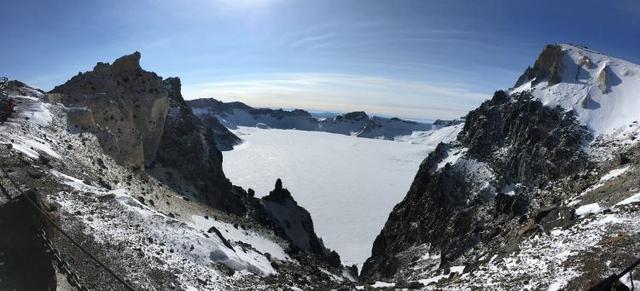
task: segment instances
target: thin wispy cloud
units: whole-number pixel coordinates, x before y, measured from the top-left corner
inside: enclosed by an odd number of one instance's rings
[[[487,93],[473,91],[460,85],[456,86],[426,83],[417,81],[396,79],[386,77],[342,74],[304,73],[293,73],[290,74],[254,75],[241,77],[235,76],[233,80],[192,84],[184,84],[185,95],[189,98],[201,98],[212,97],[227,101],[242,101],[254,106],[271,107],[294,107],[317,110],[328,110],[342,112],[356,110],[365,110],[371,113],[389,116],[396,116],[414,119],[435,118],[454,118],[462,115],[488,97]]]
[[[91,70],[97,61],[109,61],[137,50],[142,52],[142,67],[163,76],[180,76],[188,93],[184,96],[213,97],[243,100],[256,105],[276,107],[310,107],[327,110],[344,108],[385,112],[405,116],[419,116],[424,119],[458,115],[478,104],[479,100],[494,91],[512,86],[520,73],[533,62],[543,46],[551,42],[576,42],[638,63],[638,6],[633,0],[616,3],[590,0],[584,5],[547,0],[534,2],[492,1],[485,3],[450,1],[392,1],[342,0],[307,1],[295,0],[186,0],[179,3],[168,0],[116,1],[26,1],[8,1],[5,22],[13,24],[14,29],[0,31],[7,45],[0,46],[0,64],[7,75],[49,90],[81,71]],[[45,25],[31,19],[50,19],[52,14],[59,17]],[[584,19],[606,19],[606,21],[585,22]],[[560,11],[574,11],[565,15]]]

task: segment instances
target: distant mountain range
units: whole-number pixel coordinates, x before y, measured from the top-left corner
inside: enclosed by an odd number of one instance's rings
[[[369,115],[361,110],[344,114],[313,114],[307,111],[299,109],[290,110],[261,108],[255,108],[240,102],[230,102],[226,103],[212,98],[188,100],[187,104],[193,109],[194,114],[204,120],[214,117],[227,128],[234,129],[240,126],[283,129],[293,129],[311,131],[320,131],[369,138],[375,138],[393,140],[397,137],[409,135],[416,131],[426,131],[432,129],[433,124],[404,120],[397,118],[387,118]]]

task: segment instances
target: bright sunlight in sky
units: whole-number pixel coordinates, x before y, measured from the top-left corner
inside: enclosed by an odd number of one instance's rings
[[[142,67],[165,77],[181,76],[185,98],[213,97],[225,101],[241,101],[254,106],[343,112],[361,109],[374,114],[423,120],[459,117],[491,95],[493,91],[510,87],[527,66],[531,65],[545,44],[559,42],[585,45],[611,55],[638,62],[640,41],[640,1],[626,1],[436,1],[406,0],[395,1],[337,0],[316,1],[298,0],[191,0],[179,1],[157,0],[123,1],[44,1],[25,0],[3,3],[3,22],[11,23],[12,29],[1,30],[0,63],[3,75],[49,91],[80,71],[91,70],[97,61],[111,62],[118,57],[137,50],[142,53]]]

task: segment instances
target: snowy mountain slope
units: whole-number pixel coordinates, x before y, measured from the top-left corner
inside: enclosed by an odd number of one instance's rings
[[[395,137],[395,141],[405,142],[413,144],[421,144],[426,146],[435,148],[438,144],[442,142],[446,143],[455,140],[457,136],[462,129],[464,124],[458,124],[439,128],[435,128],[431,130],[425,131],[418,131],[414,132],[410,135],[403,136],[399,136]]]
[[[54,94],[46,94],[24,87],[19,92],[37,92],[28,97],[9,94],[18,101],[17,112],[9,121],[0,125],[0,165],[24,189],[35,189],[44,206],[63,228],[103,261],[140,290],[192,290],[223,290],[247,288],[270,289],[275,285],[305,288],[325,288],[351,282],[351,278],[343,268],[329,265],[322,260],[305,252],[291,252],[290,243],[270,227],[252,217],[232,215],[187,198],[144,172],[124,166],[107,154],[95,133],[81,130],[68,114],[76,112],[75,108],[44,102],[60,97]],[[85,286],[99,290],[119,289],[118,283],[92,262],[62,236],[55,232],[50,235],[65,258],[72,258],[70,264]],[[5,213],[11,210],[17,202],[2,201],[0,212]],[[19,196],[17,190],[1,179],[2,187]],[[48,280],[47,273],[42,273],[39,279]],[[56,271],[52,263],[48,268]]]
[[[640,65],[635,64],[597,52],[587,48],[565,44],[547,46],[541,54],[541,59],[523,75],[512,92],[531,90],[533,95],[542,101],[545,106],[559,106],[576,112],[579,120],[589,127],[596,135],[605,134],[624,127],[640,119],[638,113],[640,109]]]
[[[365,262],[360,278],[366,282],[385,281],[390,283],[413,282],[426,290],[470,290],[488,288],[495,290],[585,290],[611,274],[622,270],[632,262],[640,249],[637,226],[640,219],[637,178],[640,174],[640,144],[638,140],[638,111],[636,65],[583,48],[567,45],[550,45],[545,48],[532,68],[527,69],[510,92],[500,91],[466,116],[462,130],[452,142],[441,144],[423,161],[407,195],[393,210],[374,244],[371,257]],[[621,283],[631,285],[626,276]]]
[[[317,118],[307,111],[296,109],[292,111],[254,108],[239,102],[225,103],[211,98],[191,100],[187,101],[193,109],[194,113],[202,118],[216,117],[227,128],[234,129],[239,126],[281,129],[294,129],[310,131],[321,131],[361,137],[393,140],[397,137],[411,134],[416,131],[428,131],[432,125],[393,118],[372,117],[363,112],[355,112],[334,116],[330,118]]]
[[[370,253],[367,247],[372,244],[376,234],[383,225],[385,217],[402,197],[423,157],[436,148],[438,142],[451,142],[463,127],[459,124],[452,127],[446,127],[418,137],[421,141],[414,143],[360,138],[323,132],[314,132],[295,130],[261,129],[250,127],[240,127],[233,132],[246,142],[231,151],[224,152],[223,168],[226,174],[235,184],[254,189],[257,197],[267,195],[273,188],[273,181],[281,177],[296,200],[312,214],[316,231],[328,247],[337,250],[346,264],[361,264]]]

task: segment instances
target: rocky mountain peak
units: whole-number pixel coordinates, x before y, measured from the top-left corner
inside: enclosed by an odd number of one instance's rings
[[[357,111],[353,112],[347,113],[341,116],[345,119],[357,121],[366,120],[370,117],[363,111]]]
[[[556,84],[562,81],[561,76],[564,68],[562,60],[564,54],[561,46],[553,44],[554,45],[546,45],[532,67],[528,67],[523,74],[519,78],[514,87],[518,87],[528,81],[532,81],[534,85],[546,79],[548,79],[550,85]]]
[[[117,71],[137,70],[141,70],[140,61],[141,57],[141,53],[137,51],[134,52],[134,53],[127,55],[121,57],[115,60],[112,65],[113,69]]]
[[[170,102],[179,104],[183,107],[188,107],[186,101],[183,97],[181,93],[181,81],[179,77],[170,77],[163,80],[164,87],[167,91]]]
[[[334,266],[340,266],[340,258],[337,253],[326,248],[321,240],[316,234],[311,216],[307,210],[297,204],[289,191],[283,187],[281,179],[277,179],[274,190],[261,199],[262,203],[270,218],[275,224],[282,236],[289,239],[296,249],[307,251],[317,255],[325,261]]]
[[[640,108],[640,99],[636,98],[640,85],[640,66],[593,50],[586,47],[568,44],[555,44],[545,46],[533,67],[528,68],[518,80],[511,92],[531,91],[533,96],[547,106],[552,107],[559,106],[567,110],[573,110],[581,122],[585,125],[596,135],[612,132],[622,128],[639,119],[637,113]]]
[[[68,107],[80,107],[88,109],[92,118],[83,118],[87,120],[92,119],[94,124],[83,124],[85,128],[100,132],[101,142],[105,149],[114,159],[122,164],[137,168],[141,168],[153,161],[164,129],[164,124],[169,106],[168,97],[161,78],[154,73],[140,69],[139,62],[141,56],[139,52],[135,53],[119,58],[111,65],[104,63],[98,63],[94,70],[74,76],[64,84],[53,88],[52,93],[61,93],[59,101]]]

